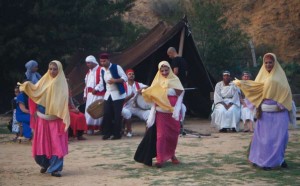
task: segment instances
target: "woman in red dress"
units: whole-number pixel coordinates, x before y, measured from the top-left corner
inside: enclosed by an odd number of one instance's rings
[[[69,137],[77,137],[78,140],[85,140],[87,139],[83,137],[84,131],[88,130],[87,129],[87,125],[85,117],[85,115],[79,111],[77,107],[75,105],[72,98],[71,94],[70,94],[69,98],[69,102],[70,120]]]

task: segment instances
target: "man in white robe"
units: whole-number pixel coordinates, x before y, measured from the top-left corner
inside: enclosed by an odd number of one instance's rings
[[[88,128],[87,134],[91,135],[94,134],[95,129],[96,130],[100,130],[100,127],[102,123],[103,117],[96,119],[92,118],[88,112],[87,111],[88,106],[92,103],[97,100],[102,99],[105,93],[103,86],[100,85],[101,77],[101,68],[96,60],[94,56],[91,55],[86,57],[86,65],[88,66],[89,70],[85,77],[84,99],[86,102],[85,115],[86,121]]]
[[[223,81],[218,82],[216,85],[214,94],[214,98],[213,113],[211,114],[212,122],[211,120],[212,125],[216,127],[221,132],[226,132],[229,130],[233,131],[231,132],[235,132],[240,129],[239,128],[240,116],[240,107],[239,90],[231,81],[230,72],[228,71],[224,71],[223,74]]]

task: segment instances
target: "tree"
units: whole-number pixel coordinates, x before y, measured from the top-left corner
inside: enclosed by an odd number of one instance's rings
[[[218,0],[214,1],[184,0],[178,0],[174,1],[170,0],[156,0],[152,2],[153,11],[164,19],[173,23],[178,21],[185,14],[190,22],[190,26],[201,58],[204,63],[214,78],[217,79],[221,78],[221,72],[224,70],[230,70],[234,74],[240,74],[243,68],[247,67],[247,58],[251,59],[251,55],[250,50],[246,51],[248,44],[248,36],[242,32],[237,25],[234,27],[228,27],[226,18],[223,13],[226,9]]]
[[[66,64],[68,57],[78,51],[88,51],[93,54],[104,50],[113,51],[121,49],[133,42],[141,30],[128,23],[124,23],[121,18],[121,14],[132,6],[133,0],[123,0],[114,2],[109,0],[67,0],[63,1],[57,0],[20,0],[16,1],[4,0],[0,0],[0,21],[1,25],[0,34],[0,60],[0,74],[2,88],[0,89],[1,105],[9,105],[5,98],[11,98],[14,85],[24,77],[25,68],[24,67],[25,63],[31,59],[36,59],[39,63],[40,69],[44,69],[42,73],[46,71],[47,65],[52,59],[57,59]]]
[[[217,79],[221,77],[221,72],[224,70],[230,70],[234,74],[240,74],[242,69],[247,65],[241,59],[245,58],[245,50],[248,44],[248,37],[237,27],[227,27],[227,18],[223,15],[224,11],[224,7],[219,2],[198,1],[194,0],[192,2],[192,9],[189,16],[192,27],[192,31],[195,38],[196,44],[201,57],[204,63],[207,67],[209,72]]]

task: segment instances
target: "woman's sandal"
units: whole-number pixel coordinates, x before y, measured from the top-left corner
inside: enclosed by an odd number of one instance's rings
[[[172,163],[175,164],[179,164],[180,162],[175,156],[171,158]]]

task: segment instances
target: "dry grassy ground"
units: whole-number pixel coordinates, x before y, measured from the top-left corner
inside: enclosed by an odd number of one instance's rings
[[[53,177],[48,174],[43,174],[39,173],[40,168],[35,163],[31,155],[31,144],[27,142],[16,143],[11,141],[14,136],[13,134],[1,134],[0,139],[0,185],[4,186],[19,185],[92,185],[205,185],[300,185],[300,146],[299,141],[300,133],[299,129],[294,130],[290,130],[290,141],[287,149],[286,158],[289,168],[284,170],[281,169],[269,171],[265,171],[253,168],[247,161],[246,154],[246,150],[249,144],[252,134],[250,133],[232,133],[220,134],[211,128],[208,120],[194,119],[188,119],[185,124],[185,128],[205,134],[211,134],[211,136],[196,138],[190,136],[180,137],[177,149],[177,157],[182,163],[178,165],[174,165],[169,162],[161,169],[145,166],[134,161],[133,156],[138,145],[144,133],[145,127],[143,123],[139,122],[134,122],[133,129],[135,135],[131,138],[124,137],[123,139],[114,141],[103,141],[100,136],[85,136],[89,139],[85,141],[79,141],[71,139],[69,143],[69,153],[65,158],[64,169],[62,173],[63,177],[59,178]],[[0,127],[2,133],[5,128],[4,123],[7,122],[2,119]]]

